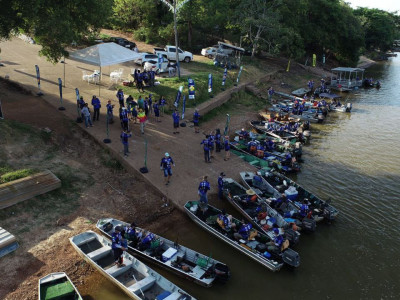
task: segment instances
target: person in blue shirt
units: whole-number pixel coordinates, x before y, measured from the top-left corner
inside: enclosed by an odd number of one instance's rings
[[[154,114],[155,116],[156,122],[162,122],[159,120],[160,114],[160,108],[158,103],[156,101],[153,105]]]
[[[129,226],[125,226],[124,231],[125,229],[125,237],[129,242],[131,246],[136,247],[138,242],[138,236],[136,230],[136,225],[133,221]]]
[[[163,96],[161,96],[160,100],[159,98],[159,103],[161,110],[161,116],[164,116],[166,101],[165,97]]]
[[[156,236],[153,233],[149,232],[148,233],[144,235],[144,237],[140,243],[139,244],[139,250],[143,251],[149,248],[150,248],[151,244],[152,241],[155,240]]]
[[[173,121],[173,126],[174,130],[173,134],[179,134],[179,130],[178,132],[179,126],[179,121],[180,119],[179,114],[177,110],[176,109],[172,115]]]
[[[221,172],[218,178],[218,196],[221,201],[223,198],[223,192],[224,184],[223,177],[227,176],[222,172]]]
[[[252,225],[249,223],[243,223],[239,229],[238,232],[234,233],[234,237],[237,241],[238,240],[242,239],[247,241],[248,240],[250,236],[250,232],[252,229]]]
[[[225,156],[224,161],[226,161],[230,159],[230,151],[229,136],[225,136],[224,144]]]
[[[132,135],[128,133],[128,132],[124,130],[121,134],[120,136],[122,144],[123,144],[124,150],[124,156],[128,156],[129,152],[129,142],[128,140]]]
[[[120,107],[124,107],[124,94],[122,89],[119,89],[116,95],[117,98],[119,102]]]
[[[112,234],[112,243],[111,247],[113,251],[114,256],[114,260],[118,267],[120,267],[124,266],[123,263],[123,256],[122,258],[123,251],[126,251],[126,248],[122,246],[121,241],[122,243],[122,238],[121,233],[122,229],[121,226],[116,226],[113,233]]]
[[[207,176],[203,176],[203,180],[200,183],[198,189],[198,193],[200,197],[200,203],[203,207],[208,205],[208,202],[207,193],[210,189],[210,185],[208,181],[208,177]]]
[[[214,141],[215,137],[213,133],[209,133],[211,134],[208,137],[208,143],[210,154],[210,158],[214,158],[213,154],[214,148]]]
[[[164,173],[165,183],[165,185],[168,185],[170,181],[170,179],[172,175],[172,165],[175,166],[175,164],[172,158],[168,152],[166,152],[164,157],[161,160],[160,169],[162,169]]]
[[[274,235],[274,239],[266,244],[268,252],[272,252],[279,253],[281,250],[282,245],[284,241],[283,237],[280,233],[279,229],[277,228],[273,228]]]
[[[120,109],[120,116],[121,126],[124,131],[129,132],[129,124],[128,113],[125,107],[122,107],[122,109]]]
[[[220,129],[216,129],[216,133],[214,137],[215,144],[216,148],[216,152],[220,152],[222,147],[221,142],[221,134]]]
[[[211,162],[210,159],[210,154],[209,141],[208,136],[209,138],[208,134],[204,140],[203,138],[203,141],[199,144],[203,145],[204,154],[204,158],[206,163],[210,163]]]
[[[93,121],[99,120],[99,116],[100,112],[101,104],[100,100],[94,94],[91,101],[94,111],[93,117]]]
[[[108,100],[108,104],[106,105],[107,111],[107,115],[108,123],[111,124],[114,122],[113,119],[113,110],[114,106],[115,105],[111,104],[111,100]]]
[[[154,114],[153,113],[153,105],[152,94],[149,94],[148,101],[148,107],[150,115]]]
[[[199,133],[199,120],[200,116],[197,109],[195,109],[195,111],[193,115],[193,121],[194,125],[195,133]]]

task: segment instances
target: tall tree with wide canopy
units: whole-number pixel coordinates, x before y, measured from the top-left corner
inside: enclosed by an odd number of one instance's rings
[[[51,62],[56,62],[68,54],[63,47],[75,41],[79,41],[82,37],[99,28],[106,22],[112,11],[113,0],[61,0],[57,1],[51,0],[0,0],[0,38],[9,38],[11,32],[21,30],[26,33],[33,36],[36,42],[42,46],[40,53],[48,58]]]

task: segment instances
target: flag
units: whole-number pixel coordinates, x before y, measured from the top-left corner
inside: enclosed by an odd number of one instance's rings
[[[230,116],[229,114],[225,115],[227,116],[226,123],[224,131],[224,136],[228,136],[227,135],[229,131]]]
[[[227,76],[227,68],[225,68],[224,71],[222,81],[222,86],[225,86],[225,84]]]
[[[213,85],[212,80],[212,75],[210,72],[208,82],[208,92],[211,93],[212,91],[212,83]]]
[[[186,95],[183,95],[183,102],[182,106],[183,104],[182,111],[182,117],[181,117],[183,121],[184,117],[185,111],[186,98]]]
[[[323,54],[323,58],[322,61],[324,65],[326,60],[325,58],[325,54]]]
[[[316,65],[316,54],[313,54],[313,58],[312,65],[314,68]]]
[[[78,88],[75,89],[76,93],[76,98],[78,102],[80,98],[80,93]]]
[[[289,59],[287,67],[286,72],[289,72],[290,68],[290,64],[291,60]]]
[[[175,107],[178,108],[181,95],[183,90],[183,86],[180,86],[178,90],[174,104]]]
[[[236,82],[239,83],[240,78],[243,67],[242,65],[239,70]]]
[[[191,99],[195,99],[195,83],[193,79],[189,78],[188,81],[188,88],[189,94],[188,98]]]
[[[62,103],[62,82],[61,78],[58,78],[59,88],[60,96],[60,100]]]
[[[36,70],[36,74],[38,86],[39,90],[40,88],[40,73],[39,66],[37,65],[35,65]]]
[[[162,64],[164,60],[164,59],[161,53],[159,53],[158,56],[158,61],[157,59],[158,65],[158,69],[160,70],[160,74],[161,72]]]

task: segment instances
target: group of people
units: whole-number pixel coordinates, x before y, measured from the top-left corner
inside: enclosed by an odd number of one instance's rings
[[[142,73],[139,69],[135,69],[133,76],[135,85],[139,92],[144,92],[144,86],[148,86],[150,87],[154,86],[155,82],[155,76],[156,74],[154,70],[146,71],[145,69]]]
[[[224,138],[222,138],[222,133],[221,135],[220,129],[216,129],[216,131],[209,134],[205,136],[205,137],[199,145],[203,145],[204,157],[205,162],[207,163],[211,163],[211,158],[215,157],[213,156],[214,150],[217,152],[221,152],[221,150],[225,150],[225,155],[224,159],[225,161],[229,160],[230,156],[230,151],[229,136],[224,136]]]

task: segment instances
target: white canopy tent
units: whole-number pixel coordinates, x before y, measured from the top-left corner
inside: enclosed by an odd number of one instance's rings
[[[69,54],[69,59],[77,61],[96,66],[100,67],[100,81],[102,76],[102,72],[101,68],[104,66],[114,65],[129,61],[135,60],[141,57],[141,54],[128,49],[119,45],[115,43],[111,42],[112,43],[103,43],[99,44],[79,50],[73,52]],[[100,92],[100,84],[99,86],[99,94]]]

